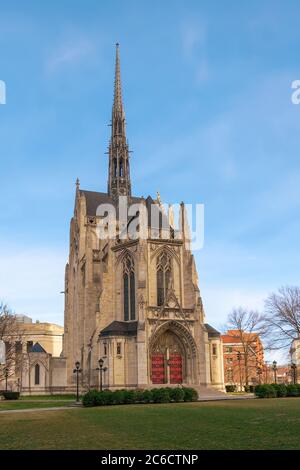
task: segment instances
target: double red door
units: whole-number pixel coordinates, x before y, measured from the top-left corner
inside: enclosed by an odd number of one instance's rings
[[[167,376],[165,367],[167,363],[169,368],[169,373],[170,383],[173,384],[182,383],[182,356],[178,354],[170,354],[169,360],[167,362],[164,354],[153,354],[152,357],[152,384],[162,384],[167,382]]]
[[[152,356],[152,383],[155,384],[161,384],[165,382],[164,354],[155,354],[153,355]]]
[[[175,384],[182,383],[182,356],[178,354],[170,354],[169,364],[170,370],[170,382],[171,384]]]

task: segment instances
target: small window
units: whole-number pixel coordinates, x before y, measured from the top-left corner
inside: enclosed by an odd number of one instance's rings
[[[227,353],[232,353],[232,347],[227,347]]]
[[[233,371],[231,370],[230,369],[227,373],[227,380],[229,381],[233,381]]]
[[[107,345],[105,342],[104,347],[104,356],[107,356]]]
[[[40,366],[41,365],[37,364],[35,366],[35,385],[39,385],[40,383]]]
[[[121,347],[121,343],[119,341],[117,344],[117,355],[121,355],[122,351]]]
[[[213,344],[212,349],[212,351],[213,355],[217,355],[217,348],[216,344]]]

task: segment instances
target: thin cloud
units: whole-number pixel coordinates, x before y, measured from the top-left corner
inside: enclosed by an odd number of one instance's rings
[[[189,63],[191,64],[194,69],[195,73],[195,78],[197,83],[202,82],[207,80],[209,76],[209,70],[205,47],[206,43],[206,29],[200,21],[196,23],[194,22],[186,22],[182,27],[181,35],[182,39],[182,47],[184,55]]]
[[[197,51],[198,47],[203,47],[205,43],[206,37],[206,31],[203,25],[199,24],[185,23],[182,29],[182,36],[183,50],[187,57],[192,58]]]
[[[82,39],[71,41],[59,46],[51,55],[46,62],[46,70],[49,72],[54,72],[63,67],[81,63],[85,59],[93,55],[94,49],[94,45],[92,41],[86,38],[82,38]]]

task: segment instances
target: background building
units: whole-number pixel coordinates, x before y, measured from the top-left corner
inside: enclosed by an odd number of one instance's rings
[[[33,323],[31,318],[25,315],[16,315],[16,323],[13,329],[3,336],[8,360],[7,364],[0,367],[8,367],[8,390],[18,390],[24,393],[43,393],[52,390],[53,385],[57,386],[58,392],[61,386],[65,385],[65,377],[64,360],[59,357],[62,351],[63,335],[64,330],[63,327],[55,324],[38,322]],[[2,379],[0,385],[0,389],[4,390],[5,384],[3,374],[1,374]]]
[[[255,385],[264,381],[263,375],[264,371],[264,352],[262,343],[258,335],[254,333],[243,332],[243,338],[241,338],[241,332],[237,330],[228,330],[227,333],[221,336],[223,347],[224,377],[225,385],[235,385],[237,389],[242,390],[245,385]]]
[[[292,342],[290,353],[291,353],[291,358],[292,362],[296,364],[298,368],[299,366],[300,368],[300,338],[296,339]]]

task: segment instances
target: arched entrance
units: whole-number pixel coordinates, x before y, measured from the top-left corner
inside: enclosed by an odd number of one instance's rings
[[[194,384],[199,383],[199,375],[197,357],[197,347],[190,331],[180,322],[174,320],[170,320],[163,323],[154,333],[150,339],[149,344],[149,357],[150,379],[153,384],[181,384],[179,383]]]
[[[171,331],[169,330],[160,336],[153,346],[151,356],[151,375],[153,384],[162,384],[166,383],[175,384],[183,383],[183,378],[185,374],[185,353],[184,348],[180,341],[179,337]]]

